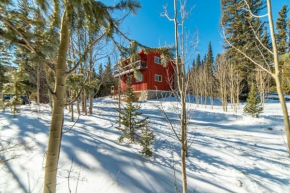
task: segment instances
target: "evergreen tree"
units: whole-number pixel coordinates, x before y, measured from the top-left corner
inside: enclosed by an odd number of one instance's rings
[[[121,127],[115,127],[119,130],[123,132],[123,135],[119,137],[119,141],[122,142],[125,138],[129,140],[132,144],[133,143],[135,142],[138,135],[137,136],[137,131],[147,126],[148,124],[148,117],[146,118],[138,118],[143,114],[137,111],[141,108],[140,105],[135,105],[132,103],[136,100],[131,83],[131,78],[128,78],[127,85],[128,87],[125,93],[126,97],[126,104],[123,111],[120,111],[121,117]]]
[[[250,92],[247,99],[247,103],[244,108],[244,114],[248,114],[252,116],[253,117],[258,118],[259,114],[261,114],[263,112],[263,108],[260,100],[257,96],[256,88],[253,82],[251,86]]]
[[[257,48],[257,46],[261,47],[257,39],[256,41],[256,35],[260,38],[263,34],[263,29],[264,23],[260,19],[255,17],[251,17],[250,13],[247,11],[248,7],[244,9],[240,7],[244,4],[242,0],[221,0],[222,12],[222,17],[221,24],[224,28],[225,35],[230,43],[237,48],[256,60],[262,61],[260,54]],[[254,75],[253,71],[254,65],[252,62],[247,59],[234,48],[225,43],[226,56],[231,62],[241,75],[242,74],[243,78],[248,80],[253,79]],[[259,15],[259,13],[265,6],[265,2],[261,0],[247,0],[249,7],[253,14]]]
[[[204,55],[204,57],[201,62],[201,66],[206,67],[207,61],[207,55]]]
[[[106,66],[105,65],[104,78],[105,82],[111,82],[112,80],[112,70],[110,57],[108,57],[108,60]]]
[[[192,69],[196,67],[196,61],[194,59],[192,62]]]
[[[286,94],[290,94],[290,64],[289,66],[290,62],[290,52],[285,54],[280,57],[280,61],[282,65],[282,88],[284,93]]]
[[[142,154],[148,157],[152,157],[152,146],[154,142],[154,138],[155,138],[153,133],[147,125],[144,130],[143,129],[141,133],[140,144],[143,148],[141,152],[141,154]]]
[[[279,18],[277,20],[276,25],[278,33],[276,36],[277,43],[277,47],[279,55],[282,55],[286,53],[287,49],[287,10],[287,5],[284,5],[279,13]]]
[[[106,65],[105,66],[105,71],[103,73],[103,78],[102,85],[99,92],[99,96],[107,96],[109,95],[111,91],[111,87],[114,83],[114,79],[112,73],[112,67],[110,57],[108,57],[108,60]]]
[[[4,41],[0,40],[0,92],[2,92],[3,86],[3,84],[7,83],[8,81],[7,77],[5,75],[5,71],[6,73],[9,65],[10,67],[12,55],[8,52],[7,46]]]
[[[288,49],[288,52],[290,52],[290,17],[287,22],[288,34],[288,47],[287,45]]]
[[[213,55],[212,50],[211,42],[209,42],[208,48],[208,52],[206,56],[206,65],[207,71],[208,73],[212,72],[213,65],[214,59]]]
[[[103,74],[104,76],[103,69],[103,65],[101,64],[100,63],[98,73],[99,79],[103,79]]]
[[[200,54],[198,54],[196,60],[196,66],[199,67],[201,66],[201,59]]]
[[[263,35],[261,39],[261,41],[268,49],[272,50],[272,46],[269,35],[267,27],[265,26],[263,30]],[[272,56],[265,48],[261,48],[262,51],[263,49],[264,56],[267,62],[270,63],[273,59],[272,60]]]
[[[15,69],[8,72],[5,75],[9,81],[8,83],[4,84],[2,93],[4,94],[8,94],[13,96],[10,100],[4,103],[4,109],[9,106],[13,108],[12,109],[15,117],[15,115],[17,111],[17,106],[23,103],[20,97],[20,96],[25,95],[27,91],[32,91],[32,88],[27,85],[27,81],[31,78],[30,77],[24,70],[23,65],[20,64],[17,70]]]

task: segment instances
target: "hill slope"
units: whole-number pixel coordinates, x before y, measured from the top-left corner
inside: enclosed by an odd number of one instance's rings
[[[63,136],[59,167],[57,191],[63,193],[70,192],[137,193],[146,193],[155,192],[166,193],[175,192],[174,177],[175,172],[177,188],[181,191],[181,186],[179,154],[180,150],[179,145],[162,114],[156,106],[162,104],[159,100],[142,102],[142,113],[150,118],[150,126],[155,131],[156,139],[154,146],[154,157],[150,159],[143,158],[139,152],[142,148],[135,144],[117,143],[120,132],[114,128],[117,124],[117,103],[109,98],[103,98],[94,101],[94,114],[90,116],[81,116],[72,130]],[[190,119],[189,123],[189,135],[190,143],[189,156],[187,160],[188,184],[191,192],[280,192],[290,192],[290,160],[287,156],[286,147],[284,142],[285,136],[279,103],[270,100],[265,106],[265,111],[259,120],[241,115],[242,107],[237,115],[231,112],[223,113],[217,102],[213,110],[204,107],[196,108],[196,104],[188,103]],[[21,106],[21,113],[15,118],[8,112],[0,112],[0,135],[1,143],[12,142],[17,144],[17,148],[4,156],[8,157],[15,155],[19,156],[0,171],[0,192],[6,193],[29,192],[41,192],[42,188],[44,159],[50,120],[50,108],[44,105],[40,106],[41,114],[35,111],[36,106]],[[161,101],[164,108],[173,122],[178,125],[178,107],[174,98],[167,98]],[[70,114],[66,111],[64,130],[68,129],[73,123],[69,121]]]

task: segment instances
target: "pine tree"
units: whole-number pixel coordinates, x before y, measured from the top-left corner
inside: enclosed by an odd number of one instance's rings
[[[253,58],[261,61],[260,53],[256,47],[259,43],[256,39],[254,32],[255,31],[257,36],[260,37],[263,35],[263,31],[264,23],[259,18],[251,17],[247,9],[249,8],[242,9],[240,6],[244,4],[242,0],[221,0],[222,12],[222,19],[221,24],[224,28],[225,35],[230,43],[237,48]],[[242,75],[244,79],[252,79],[254,74],[252,70],[254,66],[252,62],[247,59],[234,48],[230,46],[226,43],[224,47],[226,50],[226,55],[228,59],[230,59],[231,63],[234,64],[235,69],[239,71]],[[261,10],[263,9],[265,4],[264,1],[260,0],[252,1],[254,0],[246,0],[252,13],[258,15]]]
[[[212,70],[214,59],[212,49],[211,42],[209,42],[208,48],[208,52],[206,56],[206,64],[207,72],[210,73],[212,72]]]
[[[31,91],[33,90],[27,83],[27,82],[30,78],[30,77],[24,70],[23,65],[20,64],[17,70],[15,69],[5,73],[5,75],[9,81],[8,83],[4,84],[2,93],[5,94],[13,95],[13,97],[8,101],[4,103],[4,107],[3,110],[5,110],[5,108],[9,106],[12,107],[12,112],[14,113],[14,117],[16,114],[18,105],[22,104],[22,100],[21,100],[20,96],[25,95],[27,91]]]
[[[196,60],[196,66],[199,67],[201,66],[201,59],[200,54],[198,54]]]
[[[287,10],[287,5],[284,5],[279,13],[279,18],[277,20],[276,25],[278,33],[276,36],[276,38],[278,50],[279,55],[282,55],[286,53],[287,49]]]
[[[201,62],[201,66],[206,67],[207,61],[207,55],[205,54]]]
[[[122,142],[125,138],[129,140],[131,142],[129,143],[134,143],[136,140],[138,136],[137,131],[147,126],[148,122],[148,117],[146,118],[138,118],[143,114],[137,111],[141,108],[140,105],[135,105],[132,103],[136,100],[131,83],[131,78],[129,78],[127,82],[128,87],[125,93],[126,97],[126,104],[123,111],[120,111],[121,117],[121,127],[117,127],[115,128],[123,132],[123,135],[118,138],[119,142]]]
[[[105,82],[111,82],[112,80],[112,69],[111,65],[112,67],[110,57],[108,57],[108,60],[106,66],[105,65],[104,78]]]
[[[252,116],[253,117],[258,118],[261,113],[263,112],[263,108],[260,100],[257,96],[256,88],[254,83],[252,83],[251,87],[250,92],[247,99],[247,103],[244,108],[244,114],[248,114]]]
[[[286,94],[290,94],[290,52],[285,54],[280,57],[280,61],[282,65],[282,74],[281,72],[282,78],[282,88],[284,93]]]
[[[287,45],[288,49],[288,52],[290,52],[290,17],[287,21],[288,37],[288,45],[287,43],[288,47]]]
[[[99,96],[108,96],[110,94],[111,90],[111,84],[112,86],[114,82],[112,74],[112,67],[110,57],[108,57],[108,60],[106,66],[105,64],[105,69],[103,73],[103,78],[102,85],[99,92]]]
[[[148,157],[152,157],[152,146],[154,142],[154,139],[155,137],[153,133],[147,125],[143,131],[142,129],[141,136],[139,144],[140,142],[140,144],[143,148],[141,152],[142,155],[143,153],[143,155]]]
[[[196,67],[196,61],[194,59],[192,62],[192,69]]]

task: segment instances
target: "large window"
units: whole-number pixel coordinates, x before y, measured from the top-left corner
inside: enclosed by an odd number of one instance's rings
[[[154,56],[154,62],[157,64],[161,64],[161,58],[156,56]]]
[[[155,74],[155,81],[158,82],[162,82],[162,76],[160,75]]]
[[[139,74],[141,75],[137,78],[136,77],[136,82],[142,82],[143,80],[143,74]]]

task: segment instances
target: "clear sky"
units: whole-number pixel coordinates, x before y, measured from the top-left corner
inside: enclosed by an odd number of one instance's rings
[[[145,45],[152,47],[158,47],[166,44],[173,45],[174,41],[174,26],[172,22],[169,21],[164,17],[159,16],[163,11],[163,5],[168,5],[168,11],[171,16],[173,15],[173,0],[138,0],[142,7],[138,12],[136,16],[129,15],[122,25],[123,31],[129,32],[129,36]],[[194,7],[186,23],[186,30],[192,32],[198,30],[200,43],[199,44],[199,51],[202,56],[207,52],[208,42],[211,40],[214,54],[222,52],[222,46],[223,40],[220,35],[220,29],[219,25],[221,14],[220,0],[187,0],[188,8]],[[272,0],[273,11],[274,19],[277,19],[279,10],[281,9],[284,4],[288,5],[290,10],[290,0]],[[106,0],[105,3],[112,3],[112,0]],[[290,13],[287,14],[290,18]]]

